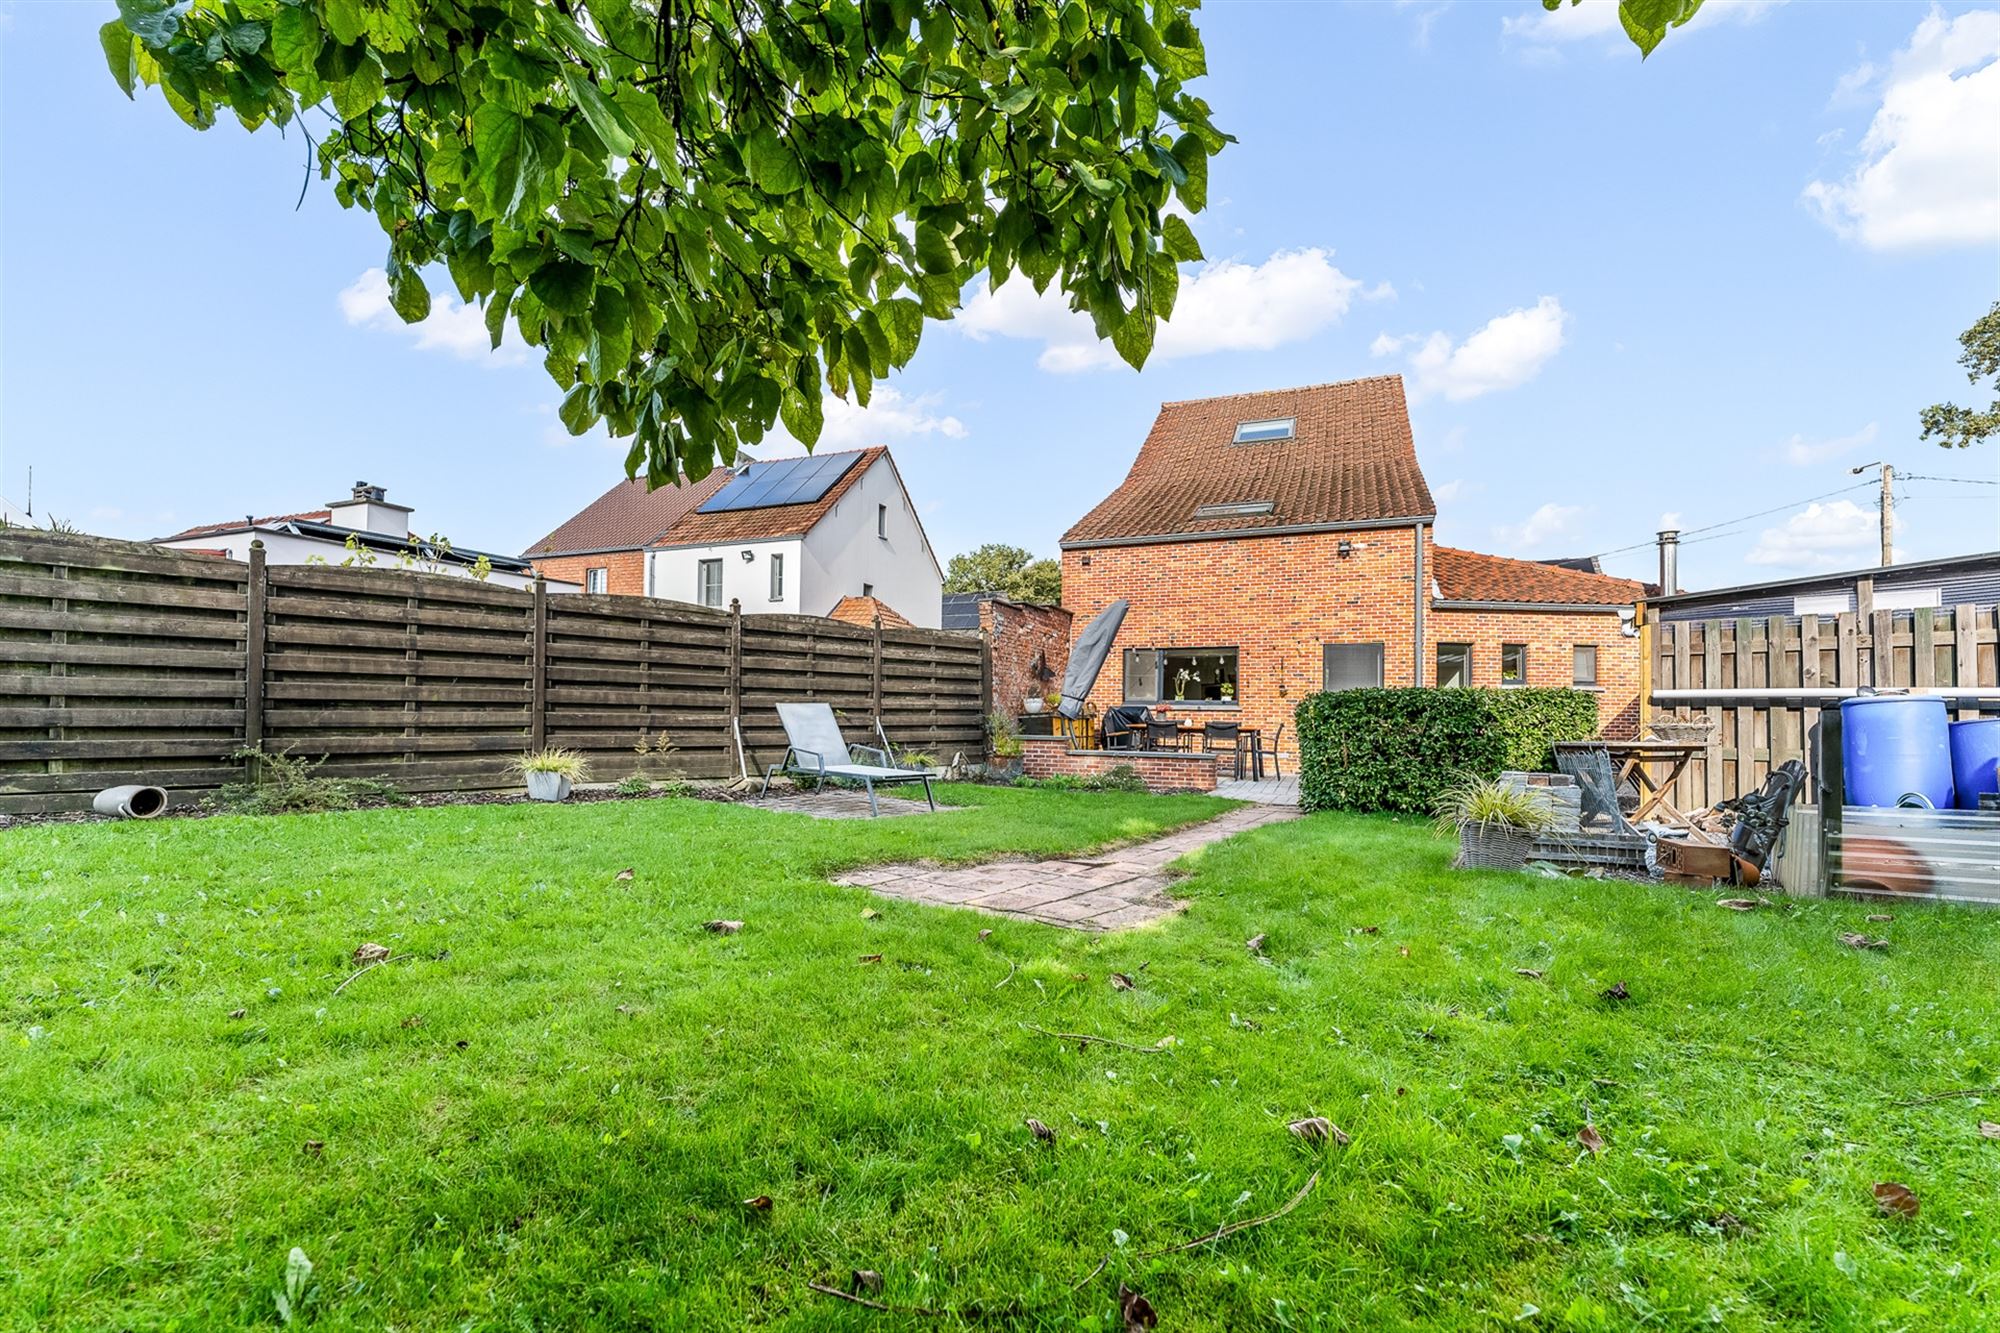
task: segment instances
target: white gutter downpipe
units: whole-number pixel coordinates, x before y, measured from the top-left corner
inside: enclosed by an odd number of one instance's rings
[[[1415,524],[1414,569],[1413,662],[1413,685],[1421,687],[1423,683],[1425,624],[1425,603],[1429,587],[1424,560],[1424,544],[1425,524],[1420,520]]]

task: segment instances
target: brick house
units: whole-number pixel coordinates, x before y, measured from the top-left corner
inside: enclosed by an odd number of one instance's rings
[[[545,577],[577,583],[587,592],[642,596],[647,592],[647,549],[680,519],[720,490],[735,474],[733,468],[717,467],[701,480],[650,490],[644,478],[621,481],[523,553]]]
[[[1371,685],[1575,686],[1596,692],[1604,733],[1627,736],[1637,725],[1642,651],[1632,625],[1644,586],[1572,566],[1461,552],[1434,543],[1435,502],[1417,463],[1401,378],[1385,376],[1325,385],[1164,404],[1125,481],[1070,529],[1062,541],[1063,601],[1079,629],[1115,598],[1131,607],[1090,701],[1096,708],[1140,702],[1184,715],[1239,719],[1273,738],[1284,724],[1281,752],[1293,754],[1293,710],[1311,691]]]

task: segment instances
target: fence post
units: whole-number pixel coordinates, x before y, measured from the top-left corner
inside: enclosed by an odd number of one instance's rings
[[[261,539],[254,539],[249,547],[246,592],[244,695],[244,749],[261,750],[264,730],[264,681],[266,669],[267,611],[267,552]],[[260,780],[261,774],[254,771],[249,775],[253,781]]]
[[[1841,832],[1844,796],[1844,774],[1842,720],[1839,707],[1822,710],[1815,759],[1820,825],[1820,890],[1823,897],[1841,882]]]
[[[1865,578],[1857,581],[1855,589],[1859,658],[1856,685],[1880,687],[1886,683],[1879,674],[1879,651],[1887,645],[1877,646],[1874,636],[1874,582],[1872,578]]]
[[[547,590],[545,576],[538,570],[532,583],[530,668],[531,672],[531,750],[538,752],[546,747],[547,677]]]
[[[983,626],[980,632],[980,705],[982,716],[980,724],[983,730],[985,726],[985,715],[995,710],[996,706],[992,696],[993,686],[992,635],[991,630]]]
[[[871,709],[879,729],[883,710],[884,649],[881,617],[878,611],[872,619]]]
[[[742,629],[742,615],[740,599],[732,598],[730,608],[728,687],[729,713],[733,731],[740,726],[742,699],[743,646]]]

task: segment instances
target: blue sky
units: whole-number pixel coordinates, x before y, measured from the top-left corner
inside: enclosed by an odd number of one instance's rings
[[[1064,310],[1008,286],[955,325],[929,325],[919,356],[867,413],[834,412],[829,444],[891,444],[941,556],[999,539],[1051,554],[1062,531],[1121,479],[1161,401],[1402,371],[1412,386],[1418,452],[1440,503],[1440,540],[1506,555],[1571,555],[1648,543],[1665,513],[1692,529],[1783,506],[1684,549],[1682,581],[1692,588],[1872,562],[1872,492],[1792,504],[1857,483],[1847,469],[1883,458],[1916,475],[2000,480],[2000,448],[1947,452],[1915,440],[1917,409],[1945,397],[1970,402],[1955,338],[2000,292],[2000,8],[1899,3],[1717,3],[1642,65],[1600,0],[1554,17],[1521,3],[1210,3],[1200,16],[1212,72],[1203,91],[1239,143],[1213,163],[1210,209],[1194,221],[1210,262],[1187,270],[1178,322],[1143,375],[1114,365],[1075,337]],[[226,124],[197,136],[152,95],[130,104],[106,76],[94,35],[110,4],[0,3],[0,492],[20,504],[33,465],[36,510],[102,533],[145,538],[201,521],[315,506],[366,478],[463,546],[518,552],[617,479],[623,450],[555,426],[556,391],[533,361],[488,352],[463,311],[405,330],[380,305],[380,232],[313,180],[299,209],[303,143]],[[1910,480],[1898,497],[1904,559],[2000,546],[2000,488]],[[1649,572],[1650,549],[1610,557],[1614,572]]]

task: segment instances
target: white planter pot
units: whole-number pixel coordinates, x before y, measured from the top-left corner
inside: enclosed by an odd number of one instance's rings
[[[528,797],[539,801],[558,802],[564,800],[572,793],[573,785],[569,777],[559,773],[539,771],[531,771],[524,774]]]
[[[1039,697],[1030,697],[1023,700],[1023,707],[1025,712],[1031,714],[1040,713],[1044,707],[1044,700]]]

